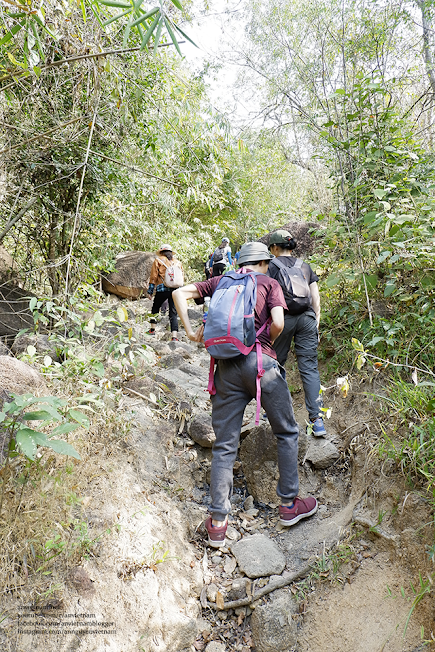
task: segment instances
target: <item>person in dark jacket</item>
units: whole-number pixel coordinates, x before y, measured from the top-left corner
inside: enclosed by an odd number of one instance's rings
[[[306,406],[311,424],[312,434],[320,437],[326,435],[322,412],[323,404],[320,392],[320,381],[317,352],[319,337],[320,311],[320,296],[317,283],[318,277],[307,263],[302,262],[301,269],[309,287],[311,298],[310,304],[301,314],[291,314],[291,310],[287,309],[285,313],[284,329],[274,343],[274,347],[280,365],[284,367],[293,340],[299,371],[304,389]],[[269,244],[269,250],[278,260],[289,268],[293,267],[298,259],[292,256],[292,252],[297,246],[296,241],[288,231],[279,230],[271,234]],[[272,260],[269,266],[268,274],[280,282],[282,278],[279,267]],[[284,295],[288,304],[288,299],[284,290]]]

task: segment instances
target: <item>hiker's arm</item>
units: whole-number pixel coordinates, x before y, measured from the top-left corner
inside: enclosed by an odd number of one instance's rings
[[[193,330],[188,315],[188,305],[187,303],[188,299],[197,299],[201,296],[198,290],[194,284],[190,284],[173,291],[172,296],[176,309],[185,329],[187,337],[191,340],[199,342],[202,340],[203,330],[203,325],[195,332]]]
[[[270,338],[272,345],[276,339],[281,333],[284,327],[284,310],[281,306],[271,308],[271,314],[272,322],[270,328]]]
[[[312,306],[314,310],[316,315],[317,324],[318,330],[320,325],[320,311],[321,313],[320,304],[320,295],[317,282],[312,282],[309,287],[310,287],[312,302]]]

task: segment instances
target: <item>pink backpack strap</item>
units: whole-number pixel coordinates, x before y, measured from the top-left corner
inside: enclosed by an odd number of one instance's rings
[[[256,399],[257,405],[255,425],[259,425],[260,412],[261,408],[261,379],[265,372],[264,368],[263,368],[261,344],[258,337],[270,324],[272,320],[269,318],[257,332],[256,344],[257,362],[256,392]]]
[[[207,390],[210,394],[210,395],[214,395],[216,394],[216,390],[214,382],[214,371],[216,362],[214,358],[210,357],[209,379]]]

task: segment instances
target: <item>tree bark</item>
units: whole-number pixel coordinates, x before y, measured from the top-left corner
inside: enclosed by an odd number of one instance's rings
[[[432,30],[426,9],[426,0],[415,0],[420,9],[422,18],[423,40],[423,52],[427,74],[428,76],[432,91],[435,95],[435,81],[434,62],[431,50],[431,32]]]

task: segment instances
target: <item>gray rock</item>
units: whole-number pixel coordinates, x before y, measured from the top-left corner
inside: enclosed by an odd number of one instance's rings
[[[340,453],[337,447],[330,441],[320,438],[318,439],[311,437],[307,454],[306,455],[306,459],[313,464],[314,467],[318,469],[325,469],[332,465],[340,456]]]
[[[275,543],[263,534],[256,534],[252,536],[246,536],[242,539],[231,546],[231,552],[236,557],[240,570],[246,574],[249,578],[255,578],[269,576],[275,574],[281,574],[285,567],[286,563],[284,555]]]
[[[276,439],[268,422],[265,422],[254,428],[245,426],[250,430],[240,446],[240,457],[249,492],[256,501],[275,505],[277,502],[276,487],[279,476],[278,469],[278,461]],[[306,449],[304,443],[306,435],[304,430],[300,428],[299,443],[299,459],[303,459]]]
[[[254,611],[251,617],[251,622],[252,632],[255,644],[255,648],[257,652],[291,652],[297,644],[297,630],[296,623],[291,616],[295,611],[295,605],[290,594],[283,594],[270,603],[258,606]]]
[[[231,587],[226,596],[226,600],[228,601],[240,599],[246,597],[247,593],[246,588],[249,581],[247,578],[238,578],[233,581]]]
[[[240,540],[241,536],[241,535],[238,531],[238,530],[231,526],[227,526],[226,538],[233,542]]]
[[[152,340],[150,338],[146,340],[146,345],[153,349],[157,355],[163,356],[167,356],[171,355],[171,350],[168,344],[164,342],[157,340]]]
[[[167,369],[171,368],[179,368],[183,365],[184,361],[183,356],[176,354],[172,353],[168,355],[162,355],[160,362],[161,365]]]
[[[15,338],[11,348],[12,352],[16,355],[20,355],[26,352],[29,345],[34,346],[38,354],[46,354],[56,361],[60,361],[54,343],[50,342],[47,335],[41,334],[24,334]]]
[[[210,448],[212,447],[216,437],[213,429],[211,416],[205,413],[198,413],[191,422],[189,428],[189,434],[193,441],[206,448]]]
[[[177,351],[175,350],[180,349],[188,353],[192,353],[194,349],[192,345],[179,341],[178,342],[174,341],[170,341],[168,344],[169,348],[173,351]],[[177,352],[181,353],[181,350]]]
[[[254,500],[252,496],[248,496],[245,500],[244,504],[244,508],[245,512],[249,510],[254,508]]]
[[[205,649],[205,652],[225,652],[226,648],[225,644],[217,641],[211,641],[207,646]]]
[[[185,373],[189,374],[190,375],[196,376],[196,372],[197,368],[195,366],[185,362],[179,366],[179,369]]]
[[[0,354],[1,356],[6,355],[11,355],[11,352],[9,348],[4,343],[0,341]]]
[[[41,396],[47,393],[47,389],[44,378],[34,368],[15,358],[10,356],[0,356],[0,389],[10,392],[21,394],[31,393],[38,396]]]
[[[188,314],[189,320],[202,320],[203,318],[203,312],[199,310],[196,309],[188,308]]]

